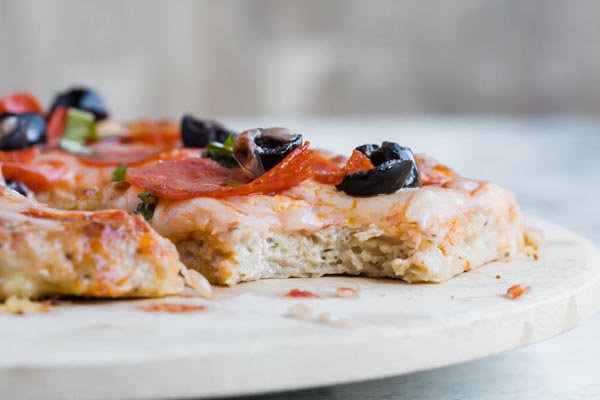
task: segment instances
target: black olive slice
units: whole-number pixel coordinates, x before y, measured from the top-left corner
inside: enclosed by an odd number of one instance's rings
[[[396,160],[398,159],[384,162],[376,167],[372,170],[364,171],[346,175],[340,184],[336,185],[336,188],[351,196],[362,197],[372,196],[380,194],[391,194],[404,187],[406,181],[410,176],[412,172],[413,166],[412,162],[407,160]]]
[[[215,142],[224,143],[230,135],[235,136],[235,132],[230,131],[217,121],[198,119],[188,113],[182,117],[181,124],[181,136],[184,147],[191,147],[204,148],[211,142]]]
[[[302,136],[294,133],[285,128],[258,128],[242,132],[236,139],[233,151],[236,161],[246,170],[256,176],[260,176],[274,167],[278,164],[291,152],[302,145]]]
[[[56,108],[61,106],[69,108],[71,107],[86,111],[94,114],[95,121],[106,119],[108,117],[108,113],[101,97],[96,92],[91,89],[83,87],[75,87],[69,89],[66,91],[58,94],[55,98],[50,108],[49,117],[53,113]]]
[[[355,148],[368,157],[375,167],[373,170],[363,171],[353,174],[346,175],[341,183],[335,186],[337,189],[343,191],[347,194],[354,196],[371,196],[379,194],[389,194],[406,187],[421,187],[419,173],[414,156],[410,148],[401,146],[393,142],[383,142],[381,146],[373,144],[366,144]]]
[[[26,197],[28,197],[31,192],[29,188],[23,183],[19,181],[6,180],[6,187],[13,190]]]
[[[24,113],[19,115],[19,118],[26,120],[26,133],[28,145],[32,145],[46,142],[47,133],[46,128],[46,122],[42,115],[35,113]]]
[[[26,120],[15,114],[8,113],[0,115],[0,151],[22,150],[28,147],[27,128],[27,124]]]

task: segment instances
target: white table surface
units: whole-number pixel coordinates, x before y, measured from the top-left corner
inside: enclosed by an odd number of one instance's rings
[[[370,138],[373,143],[387,139],[412,147],[415,152],[426,152],[449,164],[463,175],[496,181],[514,190],[525,212],[557,223],[585,236],[600,246],[600,211],[597,204],[600,193],[600,121],[568,119],[520,120],[483,118],[433,119],[364,118],[331,120],[299,120],[266,118],[260,121],[232,120],[227,122],[239,129],[260,126],[287,126],[303,134],[315,144],[346,151]],[[415,400],[520,399],[600,399],[600,314],[583,325],[558,337],[525,348],[459,365],[387,379],[293,392],[266,395],[258,398],[265,400],[286,399],[306,400],[399,399]]]

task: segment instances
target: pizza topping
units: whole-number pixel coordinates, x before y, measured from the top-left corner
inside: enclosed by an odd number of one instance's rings
[[[319,295],[312,292],[298,289],[292,289],[284,295],[286,296],[284,297],[297,298],[320,298],[320,296]]]
[[[370,159],[374,166],[378,166],[386,162],[393,161],[410,161],[412,165],[411,173],[406,179],[404,187],[421,187],[419,172],[415,158],[410,148],[401,146],[396,143],[386,141],[380,146],[372,144],[363,145],[355,148]]]
[[[20,114],[7,113],[0,115],[0,150],[22,150],[35,144],[45,142],[46,140],[46,124],[44,119],[40,114],[28,112]]]
[[[359,151],[355,149],[351,156],[341,168],[335,162],[320,155],[316,156],[312,167],[315,174],[314,179],[319,182],[330,184],[340,184],[345,176],[349,174],[353,174],[360,171],[365,171],[372,170],[374,167],[369,159]]]
[[[25,126],[25,122],[18,117],[18,115],[12,114],[3,114],[0,118],[0,149],[4,151],[17,150],[21,150],[27,148],[27,138]]]
[[[126,164],[120,164],[115,170],[113,173],[112,180],[114,182],[118,182],[125,181],[125,176],[128,168]]]
[[[67,117],[67,113],[68,109],[65,107],[57,107],[48,118],[47,137],[48,147],[54,147],[58,145],[62,136],[64,129]]]
[[[68,166],[58,162],[47,162],[37,165],[31,165],[20,163],[2,163],[2,173],[7,180],[18,180],[33,190],[36,191],[58,186],[64,186],[69,180],[73,179],[74,171],[70,170]]]
[[[180,141],[180,131],[179,124],[172,121],[163,119],[153,120],[142,119],[128,124],[118,124],[113,121],[104,121],[97,123],[97,129],[101,136],[115,136],[120,143],[131,144],[135,143],[164,146],[165,149],[178,146]]]
[[[35,147],[32,147],[25,150],[15,151],[0,151],[0,163],[6,164],[7,163],[28,163],[34,159],[35,157],[39,155],[39,149]]]
[[[402,188],[421,187],[418,168],[411,150],[410,149],[391,142],[383,142],[382,146],[369,144],[357,147],[356,150],[364,154],[371,161],[375,168],[370,170],[353,173],[345,175],[341,183],[337,184],[336,188],[351,196],[372,196],[380,194],[388,194],[393,193]]]
[[[238,163],[235,159],[233,154],[234,138],[233,136],[229,136],[224,143],[216,142],[211,142],[207,145],[205,150],[202,154],[202,158],[209,158],[215,161],[221,165],[227,168],[234,168],[239,167]]]
[[[314,158],[314,151],[308,148],[308,141],[300,148],[294,150],[280,163],[262,176],[252,181],[238,168],[230,169],[225,168],[212,160],[200,158],[190,158],[179,160],[170,160],[155,164],[142,167],[129,169],[126,175],[127,181],[132,184],[152,193],[159,198],[178,199],[178,200],[204,196],[221,198],[225,197],[255,194],[272,194],[295,186],[312,176],[311,164]]]
[[[17,114],[27,113],[29,112],[33,113],[42,114],[43,112],[42,108],[36,98],[26,93],[15,93],[1,99],[0,100],[0,114],[10,113]]]
[[[94,91],[88,88],[77,87],[58,94],[55,98],[50,109],[49,116],[51,118],[55,111],[60,107],[69,108],[73,108],[92,113],[96,122],[97,121],[108,118],[108,113],[100,96]]]
[[[229,130],[217,121],[198,119],[189,114],[183,116],[181,123],[181,137],[184,147],[206,148],[210,142],[224,143],[231,136],[235,136],[235,132]]]
[[[95,127],[95,118],[93,113],[74,108],[69,108],[67,111],[67,116],[62,136],[62,140],[69,140],[84,144],[88,140],[98,139],[97,133]]]
[[[26,197],[29,197],[32,193],[30,189],[23,183],[19,181],[10,180],[6,180],[6,187],[13,190],[22,195]]]
[[[135,213],[142,215],[146,221],[150,221],[152,218],[155,210],[158,203],[158,198],[150,192],[139,193],[137,197],[142,201],[137,206]]]
[[[294,150],[302,146],[302,136],[294,133],[285,128],[268,128],[266,129],[259,128],[245,131],[236,138],[233,150],[234,156],[240,166],[257,177],[272,169]]]

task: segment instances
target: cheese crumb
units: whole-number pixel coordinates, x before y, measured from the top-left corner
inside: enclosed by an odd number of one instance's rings
[[[312,313],[312,309],[309,307],[303,304],[298,304],[291,306],[287,311],[287,317],[296,319],[305,320],[309,319]]]
[[[343,287],[338,287],[336,290],[336,295],[337,297],[346,298],[353,298],[358,297],[360,290],[359,286],[355,288]]]
[[[15,296],[9,296],[5,301],[3,305],[0,305],[0,312],[4,312],[9,313],[20,315],[27,313],[44,313],[50,311],[51,307],[50,302],[38,302],[32,301],[26,298],[22,298]]]

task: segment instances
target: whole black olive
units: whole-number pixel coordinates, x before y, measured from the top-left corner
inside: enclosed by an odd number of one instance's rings
[[[413,154],[410,148],[401,146],[396,143],[390,142],[383,142],[381,146],[370,144],[363,145],[356,148],[370,159],[375,168],[368,171],[363,171],[352,174],[346,175],[341,183],[335,186],[337,189],[343,191],[347,194],[354,196],[372,196],[378,194],[386,194],[393,193],[402,188],[407,188],[421,187],[418,168]]]
[[[224,143],[230,135],[235,136],[235,132],[230,131],[217,121],[198,119],[189,114],[183,116],[181,123],[181,136],[184,147],[193,147],[204,148],[211,142],[215,142]]]
[[[15,191],[26,197],[31,193],[30,189],[23,183],[18,181],[7,180],[6,183],[6,187]]]
[[[19,119],[24,119],[26,122],[26,133],[28,145],[33,145],[38,143],[42,143],[46,142],[47,133],[46,128],[46,122],[42,115],[35,113],[24,113],[19,115]]]
[[[291,152],[302,145],[303,140],[301,135],[295,134],[285,128],[268,128],[266,129],[258,128],[242,132],[235,140],[233,151],[235,159],[242,167],[256,176],[260,176],[274,167],[278,164]]]
[[[104,104],[100,96],[96,92],[91,89],[82,87],[75,87],[58,94],[55,98],[53,102],[48,115],[52,115],[55,109],[60,106],[69,108],[71,107],[76,108],[93,113],[96,121],[108,118],[108,113]]]
[[[0,115],[0,150],[6,151],[17,150],[21,150],[27,148],[28,144],[27,131],[27,121],[14,114],[7,113]]]

